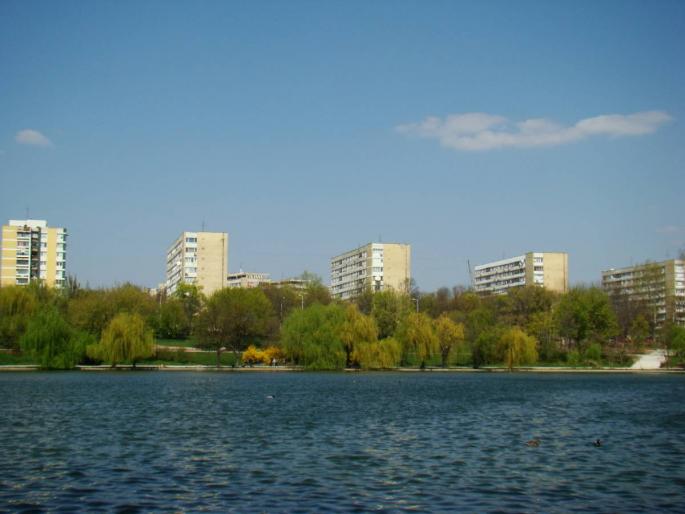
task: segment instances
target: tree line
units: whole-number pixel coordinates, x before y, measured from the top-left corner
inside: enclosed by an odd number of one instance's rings
[[[155,344],[155,339],[187,341],[193,346],[214,353],[217,367],[221,365],[224,354],[232,356],[232,365],[285,362],[308,369],[331,370],[353,367],[364,369],[391,369],[400,366],[499,366],[514,367],[534,364],[572,366],[629,365],[633,353],[653,343],[670,349],[671,366],[685,363],[685,328],[666,323],[660,331],[648,304],[640,305],[594,287],[576,286],[563,295],[538,287],[517,288],[504,295],[481,296],[466,288],[440,289],[432,293],[367,290],[352,302],[334,301],[319,280],[312,280],[305,289],[270,286],[248,289],[222,289],[207,297],[196,286],[182,285],[172,294],[153,295],[131,284],[99,289],[82,288],[72,279],[63,291],[35,285],[0,287],[0,347],[22,353],[44,368],[70,368],[80,363],[134,364],[162,357],[164,349]]]

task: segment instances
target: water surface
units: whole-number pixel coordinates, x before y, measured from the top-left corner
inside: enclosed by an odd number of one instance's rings
[[[376,374],[308,373],[69,372],[65,373],[0,373],[0,511],[226,512],[401,511],[608,512],[685,512],[685,376],[659,375],[380,373]],[[527,447],[526,440],[540,438],[539,448]],[[600,449],[591,444],[599,437],[604,443]]]

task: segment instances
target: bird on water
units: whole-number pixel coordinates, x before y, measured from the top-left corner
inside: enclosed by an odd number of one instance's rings
[[[593,446],[597,447],[601,447],[602,445],[601,439],[598,439],[593,442]]]
[[[541,442],[540,439],[535,438],[537,439],[532,439],[526,442],[526,445],[530,447],[539,447]]]

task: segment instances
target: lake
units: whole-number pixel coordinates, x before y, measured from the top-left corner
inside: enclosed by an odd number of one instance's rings
[[[685,375],[484,373],[391,373],[27,372],[0,374],[0,511],[22,512],[46,510],[99,512],[200,511],[216,512],[431,511],[575,512],[685,512]],[[540,439],[539,448],[525,445],[532,438]],[[599,448],[592,444],[598,437],[604,443]]]

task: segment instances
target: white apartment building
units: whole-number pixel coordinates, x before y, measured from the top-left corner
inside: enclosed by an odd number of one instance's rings
[[[166,268],[166,281],[165,285],[167,294],[173,294],[180,283],[193,284],[201,288],[203,293],[209,296],[215,291],[227,286],[228,252],[228,234],[212,232],[183,232],[167,251]]]
[[[367,288],[376,291],[391,289],[399,291],[405,291],[411,278],[411,246],[407,244],[389,243],[370,243],[331,258],[331,279],[330,290],[333,297],[342,300],[353,298],[359,295]]]
[[[630,301],[641,302],[651,311],[652,321],[658,329],[668,320],[680,325],[685,325],[685,260],[679,259],[672,259],[663,262],[645,263],[634,266],[602,271],[602,285],[609,295],[615,298],[623,296]]]
[[[2,226],[2,244],[0,252],[0,286],[13,285],[26,285],[32,282],[40,281],[49,287],[61,288],[65,285],[67,276],[67,228],[48,227],[46,220],[26,220],[10,220],[8,224]]]
[[[473,285],[476,292],[484,294],[503,294],[512,288],[533,285],[538,285],[550,290],[562,293],[568,291],[568,254],[557,252],[529,252],[523,255],[518,256],[475,266],[473,272]]]
[[[269,273],[249,272],[244,272],[242,270],[236,273],[229,273],[227,280],[227,287],[232,288],[252,288],[257,287],[263,284],[270,284],[271,282]]]

